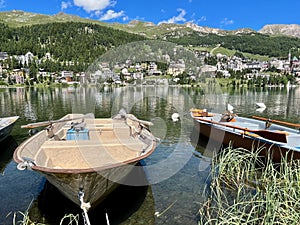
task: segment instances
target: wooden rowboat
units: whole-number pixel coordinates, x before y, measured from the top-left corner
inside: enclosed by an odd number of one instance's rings
[[[224,114],[206,112],[206,110],[196,109],[190,109],[191,115],[194,121],[194,125],[199,134],[227,146],[231,146],[235,148],[241,147],[250,150],[258,150],[261,155],[269,157],[275,162],[280,162],[283,156],[289,160],[296,159],[300,159],[300,133],[298,129],[294,129],[283,125],[279,125],[280,121],[265,119],[267,118],[256,117],[256,119],[250,118],[240,117],[227,112]],[[298,124],[287,123],[282,121],[281,124],[289,125],[300,128]]]
[[[42,173],[48,181],[58,188],[65,196],[78,205],[82,207],[87,204],[93,206],[100,202],[130,173],[138,162],[153,153],[156,147],[156,140],[147,127],[152,124],[146,121],[140,120],[131,114],[119,115],[113,118],[100,118],[95,119],[93,115],[69,114],[59,120],[25,125],[21,127],[30,128],[49,125],[46,129],[39,132],[22,143],[14,152],[14,159],[18,164],[18,169],[31,169]]]
[[[10,134],[16,121],[18,120],[19,116],[14,116],[12,117],[8,117],[0,118],[0,142],[7,138]]]

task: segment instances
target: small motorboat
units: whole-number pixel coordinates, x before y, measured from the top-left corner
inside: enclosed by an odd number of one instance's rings
[[[14,153],[14,159],[18,164],[18,169],[22,170],[27,168],[39,172],[69,199],[82,208],[88,205],[92,207],[99,203],[121,183],[132,170],[139,161],[147,157],[153,153],[157,144],[157,140],[150,131],[149,126],[153,123],[146,121],[137,119],[133,114],[119,114],[113,118],[94,118],[93,114],[84,115],[82,114],[68,114],[59,120],[34,123],[22,126],[24,128],[33,128],[43,126],[47,126],[46,128],[28,139],[18,146]]]
[[[237,148],[241,147],[250,150],[258,150],[261,155],[270,157],[275,162],[281,162],[282,157],[286,157],[287,160],[300,159],[300,135],[299,131],[300,125],[286,122],[259,117],[247,118],[238,116],[227,111],[224,114],[208,112],[204,109],[191,109],[190,112],[194,121],[194,125],[199,134],[227,146],[232,146],[233,148]],[[298,128],[298,129],[291,128],[287,126],[292,126]],[[286,126],[280,125],[280,123],[285,125]]]
[[[11,117],[6,117],[0,118],[0,142],[1,142],[7,138],[10,134],[13,128],[16,121],[18,120],[19,116],[13,116]]]

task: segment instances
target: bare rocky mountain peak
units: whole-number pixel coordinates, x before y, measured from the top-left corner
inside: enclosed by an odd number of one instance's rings
[[[184,25],[189,28],[190,28],[195,31],[197,32],[206,33],[214,33],[216,34],[223,33],[223,30],[215,28],[206,27],[202,26],[200,26],[191,22],[189,22]]]
[[[151,22],[145,22],[137,20],[132,20],[127,24],[130,26],[142,25],[141,24],[144,26],[155,26],[155,24]]]
[[[265,25],[261,30],[258,31],[261,33],[275,35],[284,35],[298,37],[300,38],[300,25],[296,24],[267,24],[269,25]]]

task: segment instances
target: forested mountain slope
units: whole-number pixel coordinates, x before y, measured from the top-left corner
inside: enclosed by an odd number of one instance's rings
[[[46,53],[50,53],[52,57],[58,61],[72,61],[85,63],[89,63],[93,61],[110,48],[125,44],[130,42],[144,40],[145,38],[139,35],[133,34],[119,30],[89,23],[71,22],[66,22],[62,23],[51,23],[13,28],[4,24],[0,24],[1,28],[0,33],[0,52],[6,52],[10,55],[23,55],[30,52],[39,58],[42,58]]]
[[[31,52],[40,58],[48,52],[57,60],[62,61],[74,61],[82,63],[89,63],[112,47],[114,47],[131,42],[149,39],[163,40],[186,46],[214,47],[218,45],[225,48],[242,52],[267,56],[272,57],[286,58],[291,49],[294,55],[299,55],[298,49],[300,49],[300,39],[296,37],[279,35],[278,31],[276,35],[268,34],[263,34],[250,29],[241,29],[233,31],[226,31],[218,29],[203,27],[191,23],[181,24],[164,24],[156,25],[150,22],[132,21],[128,24],[106,23],[98,21],[86,19],[75,16],[62,13],[51,16],[20,11],[13,11],[9,12],[0,12],[0,51],[4,51],[11,55],[19,55]]]

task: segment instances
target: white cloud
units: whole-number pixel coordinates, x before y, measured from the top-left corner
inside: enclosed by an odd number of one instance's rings
[[[0,0],[0,8],[5,8],[5,1],[4,0]]]
[[[194,20],[197,25],[199,25],[203,22],[207,21],[207,20],[206,16],[202,16],[199,18]]]
[[[229,18],[224,18],[220,23],[222,24],[220,25],[225,25],[225,26],[233,24],[235,22],[232,20],[227,19]]]
[[[206,16],[202,16],[199,20],[198,18],[198,22],[206,21],[207,20]]]
[[[189,22],[199,25],[201,24],[199,23],[206,21],[207,20],[206,16],[203,16],[198,19],[194,19],[187,22]],[[191,18],[195,17],[195,14],[193,14]]]
[[[74,5],[79,6],[77,7],[82,7],[85,11],[89,12],[93,11],[102,10],[108,7],[108,6],[112,6],[115,5],[116,2],[113,0],[74,0]]]
[[[99,20],[103,21],[108,20],[109,20],[121,17],[122,16],[124,16],[124,11],[116,12],[112,10],[108,10],[105,14],[100,17]]]
[[[164,23],[173,23],[180,22],[184,22],[187,20],[183,17],[186,15],[186,11],[183,9],[177,9],[177,10],[179,13],[180,14],[171,18],[166,21],[163,21],[159,22],[159,24]]]
[[[122,19],[124,22],[129,20],[129,17],[128,16],[124,16]]]
[[[61,5],[61,9],[63,12],[63,10],[68,8],[72,6],[72,3],[70,2],[66,2],[62,1]]]

